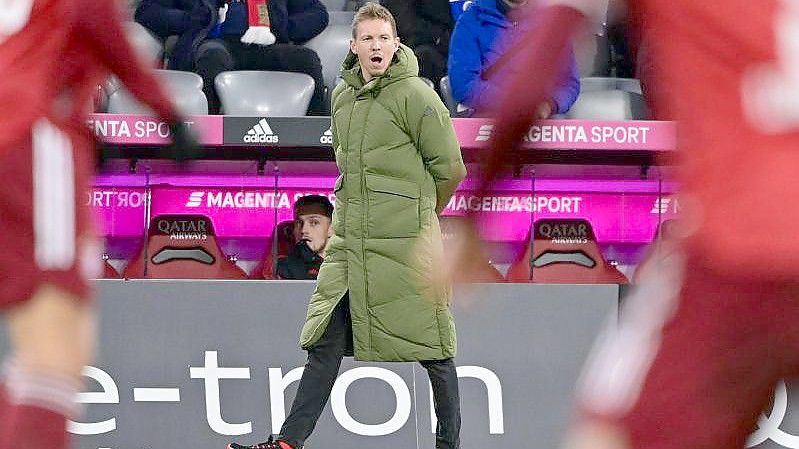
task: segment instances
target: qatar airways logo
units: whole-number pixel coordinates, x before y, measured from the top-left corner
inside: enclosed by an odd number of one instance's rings
[[[338,377],[332,389],[330,403],[335,420],[345,429],[356,434],[366,436],[380,436],[392,434],[406,425],[412,413],[413,397],[406,381],[395,372],[385,368],[364,366],[343,371]],[[133,403],[148,403],[148,415],[156,403],[170,403],[170,407],[180,406],[183,396],[183,387],[191,390],[189,383],[202,382],[204,392],[205,419],[210,429],[218,435],[237,436],[253,433],[253,421],[229,422],[224,419],[222,396],[226,385],[235,382],[246,382],[253,378],[253,370],[248,366],[230,367],[219,366],[219,351],[206,350],[202,366],[188,366],[187,379],[182,385],[165,387],[149,385],[145,387],[138,386],[131,389]],[[387,384],[394,396],[394,411],[389,419],[381,423],[362,423],[351,414],[347,401],[347,392],[351,385],[360,379],[375,379]],[[253,395],[261,393],[270,413],[272,431],[278,431],[286,418],[286,390],[290,385],[299,381],[304,369],[301,365],[286,372],[280,367],[265,367],[256,371],[268,376],[268,393],[253,391]],[[504,434],[504,413],[502,385],[497,375],[489,369],[479,366],[457,366],[458,378],[473,378],[483,383],[487,399],[489,434]],[[101,391],[79,393],[75,402],[87,404],[120,404],[120,390],[115,380],[105,370],[90,366],[83,369],[83,375],[95,381],[101,387]],[[109,433],[121,426],[122,417],[115,414],[111,408],[108,413],[92,422],[68,422],[68,429],[71,433],[81,435],[96,435]],[[430,395],[430,431],[435,434],[436,418],[433,408],[432,388],[427,388]],[[259,434],[266,433],[261,429],[257,429]]]

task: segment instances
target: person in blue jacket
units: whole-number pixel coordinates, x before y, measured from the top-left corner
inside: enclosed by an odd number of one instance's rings
[[[220,73],[229,70],[271,70],[306,73],[315,79],[316,87],[309,108],[310,115],[326,115],[330,113],[325,98],[321,62],[317,54],[311,49],[301,45],[322,32],[328,24],[328,12],[320,0],[271,0],[267,3],[271,29],[277,42],[270,45],[246,44],[239,41],[248,27],[247,6],[245,0],[141,0],[135,12],[135,20],[163,39],[176,34],[179,38],[169,54],[168,69],[197,72],[205,80],[203,89],[208,99],[210,114],[218,113],[219,101],[214,88],[214,77]],[[220,19],[219,8],[226,6],[225,20]]]
[[[459,103],[478,112],[490,108],[491,103],[499,99],[498,84],[495,77],[502,77],[501,70],[494,69],[495,73],[491,73],[493,66],[508,49],[519,23],[514,20],[515,9],[525,5],[528,0],[475,0],[458,18],[451,38],[448,62],[448,73],[453,97]],[[539,106],[537,118],[547,118],[554,114],[562,114],[568,111],[577,98],[580,89],[579,76],[572,51],[558,86],[550,99]]]

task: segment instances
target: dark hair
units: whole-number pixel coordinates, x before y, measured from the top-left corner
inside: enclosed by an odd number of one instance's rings
[[[297,199],[294,206],[294,214],[296,218],[301,215],[314,214],[320,214],[332,218],[334,208],[328,197],[321,195],[307,195]]]

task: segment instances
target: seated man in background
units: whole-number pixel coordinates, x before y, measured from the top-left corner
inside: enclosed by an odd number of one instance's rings
[[[515,16],[531,8],[524,8],[528,0],[476,0],[459,16],[451,38],[448,65],[449,79],[453,97],[457,102],[480,113],[489,107],[491,102],[496,102],[500,96],[497,77],[506,75],[500,75],[503,56],[507,51],[513,35],[525,32],[519,26],[526,27],[535,21],[528,20],[520,22]],[[569,55],[569,62],[550,98],[538,105],[536,118],[545,119],[554,114],[562,114],[568,111],[577,98],[580,88],[579,77],[573,51]],[[539,70],[543,68],[529,67],[530,71]]]
[[[412,48],[418,59],[419,65],[419,75],[433,81],[436,90],[438,90],[439,80],[446,75],[450,36],[454,25],[450,11],[450,6],[448,0],[383,0],[379,2],[392,13],[396,19],[399,36],[404,44]]]
[[[329,115],[325,97],[321,62],[315,51],[301,45],[321,33],[328,24],[328,14],[324,5],[318,0],[250,0],[255,8],[263,5],[268,14],[257,16],[249,14],[247,3],[241,0],[142,0],[135,12],[135,20],[163,39],[176,34],[179,38],[169,55],[168,69],[197,72],[203,79],[203,90],[208,100],[210,114],[220,113],[220,103],[214,87],[214,79],[221,72],[235,70],[261,70],[306,73],[315,80],[315,90],[308,109],[310,115]],[[261,33],[252,33],[255,28]]]
[[[295,226],[294,232],[297,237],[298,242],[291,250],[287,256],[278,260],[277,267],[277,276],[282,279],[297,279],[304,280],[317,278],[318,272],[324,258],[327,241],[332,235],[333,230],[331,225],[333,206],[327,197],[319,195],[308,195],[298,199],[294,206]]]

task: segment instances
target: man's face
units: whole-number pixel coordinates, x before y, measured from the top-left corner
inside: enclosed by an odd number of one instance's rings
[[[295,229],[299,235],[299,239],[306,241],[307,245],[314,253],[318,253],[323,250],[329,238],[332,234],[331,219],[325,215],[313,214],[301,215],[295,220]]]
[[[399,48],[399,38],[395,36],[392,28],[389,22],[379,19],[369,19],[358,23],[356,30],[356,36],[351,42],[351,49],[358,57],[364,79],[367,82],[373,78],[383,75],[388,68],[394,55]]]

